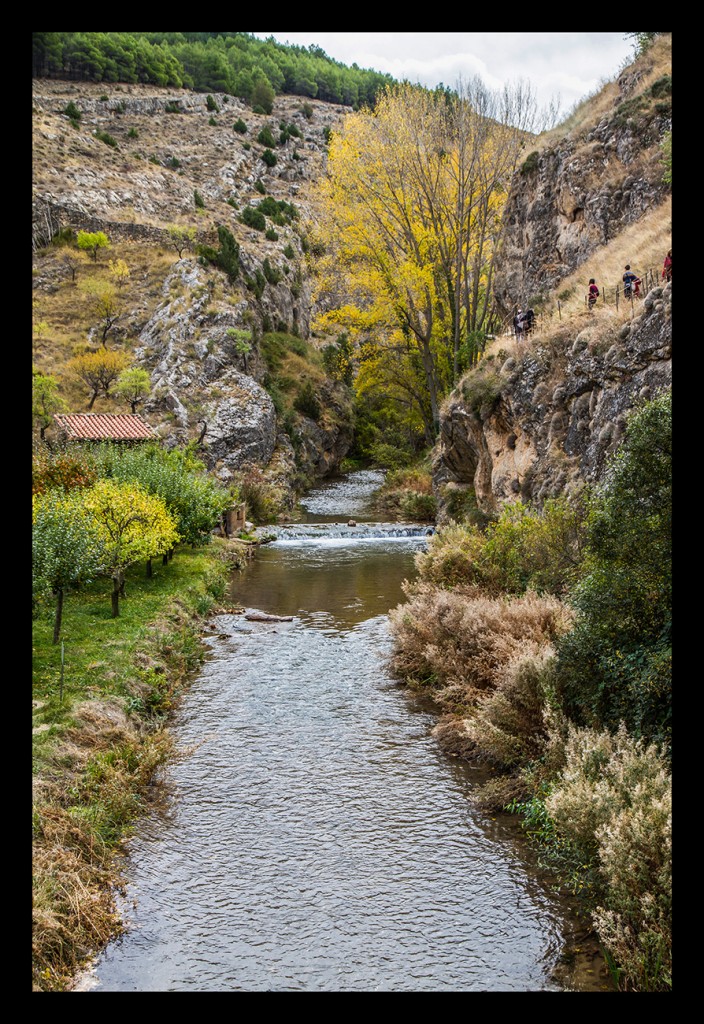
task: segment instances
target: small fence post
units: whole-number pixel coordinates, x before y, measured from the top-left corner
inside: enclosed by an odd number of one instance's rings
[[[60,703],[64,702],[63,701],[64,673],[64,643],[62,640],[61,649],[61,660],[60,683],[59,693]]]

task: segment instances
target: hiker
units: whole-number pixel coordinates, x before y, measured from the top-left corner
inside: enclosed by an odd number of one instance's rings
[[[522,322],[523,331],[527,335],[531,334],[534,328],[535,322],[535,315],[533,309],[529,307],[523,315]]]
[[[513,320],[515,335],[517,340],[520,340],[524,330],[523,321],[523,312],[521,308],[518,308]]]
[[[668,282],[672,280],[672,252],[670,248],[667,253],[663,264],[662,279]]]
[[[641,281],[639,277],[631,270],[630,264],[625,266],[625,271],[623,275],[624,289],[624,298],[639,297],[639,289]]]
[[[588,307],[591,312],[600,294],[599,290],[595,282],[595,279],[589,279]]]

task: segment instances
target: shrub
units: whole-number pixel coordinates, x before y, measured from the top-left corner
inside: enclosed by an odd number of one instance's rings
[[[399,505],[400,510],[404,517],[410,520],[415,520],[423,522],[434,521],[437,514],[437,502],[435,498],[432,494],[423,494],[409,490],[402,494],[400,498]]]
[[[280,271],[270,265],[268,258],[265,258],[262,265],[264,275],[268,283],[274,285],[278,284],[282,279],[283,275]]]
[[[316,394],[310,381],[306,381],[293,402],[294,408],[303,415],[315,421],[319,420],[322,413],[322,409]]]
[[[273,147],[276,145],[276,141],[269,126],[266,126],[260,130],[257,137],[257,141],[265,147]]]
[[[277,233],[273,228],[268,228],[265,234],[266,239],[272,241],[277,241],[279,237]]]
[[[82,116],[80,109],[76,105],[73,100],[69,102],[62,112],[70,118],[72,122],[79,122]]]
[[[671,781],[664,752],[656,745],[633,739],[622,724],[615,734],[571,727],[566,746],[566,765],[545,803],[546,810],[581,859],[593,858],[599,871],[594,922],[600,937],[619,967],[622,987],[637,991],[667,991],[672,986],[671,939],[672,884],[671,867]]]
[[[139,134],[136,128],[132,127],[131,126],[128,132],[128,137],[134,139],[138,138],[138,134]]]
[[[293,260],[295,257],[295,252],[291,244],[287,244],[283,251],[284,256],[289,260]]]
[[[113,148],[118,148],[118,144],[116,139],[108,133],[104,131],[98,130],[95,133],[96,138]]]
[[[529,174],[538,169],[539,163],[539,155],[537,151],[533,151],[528,156],[523,163],[520,169],[520,173],[523,175]]]
[[[276,154],[269,149],[265,149],[262,155],[262,159],[269,167],[273,167],[277,162],[277,158]]]
[[[555,675],[555,655],[551,645],[545,644],[532,651],[520,651],[497,670],[495,688],[482,695],[473,717],[465,722],[466,733],[475,745],[479,758],[503,770],[512,770],[528,765],[542,756],[550,737],[546,716],[546,708],[553,699]]]
[[[198,190],[194,188],[194,192],[193,194],[195,207],[201,209],[205,208],[205,203],[202,196]]]
[[[569,717],[582,726],[616,728],[622,720],[633,734],[669,744],[671,725],[672,510],[672,406],[670,390],[632,413],[624,441],[613,457],[603,484],[590,499],[586,532],[586,555],[582,576],[570,595],[578,613],[575,629],[559,643],[560,693]]]
[[[219,107],[213,96],[209,93],[206,98],[206,108],[210,111],[219,112]]]
[[[248,129],[246,124],[240,117],[234,122],[233,127],[234,131],[240,134],[245,134]]]
[[[243,210],[239,218],[241,222],[248,226],[260,231],[265,231],[266,227],[266,220],[263,214],[256,208],[248,205]]]
[[[467,593],[463,594],[421,586],[408,602],[391,611],[390,622],[395,645],[390,665],[393,673],[404,679],[439,687],[458,683],[471,694],[497,686],[500,672],[513,657],[548,644],[568,628],[572,618],[569,609],[553,596],[540,597],[532,593],[510,600]]]

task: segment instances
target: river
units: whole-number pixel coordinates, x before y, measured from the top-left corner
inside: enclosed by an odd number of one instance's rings
[[[387,611],[403,600],[402,581],[414,575],[414,555],[426,542],[427,527],[380,522],[369,511],[369,501],[382,476],[369,470],[329,482],[307,495],[298,522],[271,530],[277,540],[260,547],[250,564],[233,579],[231,599],[245,608],[293,618],[290,622],[250,621],[242,614],[218,615],[207,638],[208,657],[181,704],[172,728],[180,756],[164,771],[169,807],[144,819],[127,847],[127,891],[120,905],[127,927],[76,986],[77,991],[378,992],[571,991],[558,968],[567,940],[575,942],[575,920],[528,857],[514,825],[476,811],[470,800],[477,772],[442,753],[432,735],[433,714],[389,677],[384,662],[390,650]],[[576,988],[606,988],[591,966]]]

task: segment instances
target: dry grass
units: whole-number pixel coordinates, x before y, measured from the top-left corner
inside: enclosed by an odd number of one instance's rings
[[[34,254],[34,269],[33,322],[46,322],[47,328],[41,336],[33,338],[33,367],[42,374],[55,376],[59,382],[61,394],[73,411],[85,411],[90,397],[85,386],[73,378],[67,370],[67,364],[74,355],[87,350],[97,350],[100,346],[100,322],[93,311],[86,287],[90,282],[113,283],[109,263],[120,259],[126,261],[130,274],[125,284],[116,290],[121,314],[116,326],[117,332],[108,333],[107,348],[131,351],[149,314],[161,299],[163,284],[177,257],[175,252],[129,241],[111,240],[111,247],[95,261],[89,260],[79,268],[74,282],[62,258],[66,250],[61,246],[50,246]],[[125,408],[116,408],[116,400],[100,397],[95,403],[93,412],[130,411],[128,403],[122,403]]]

